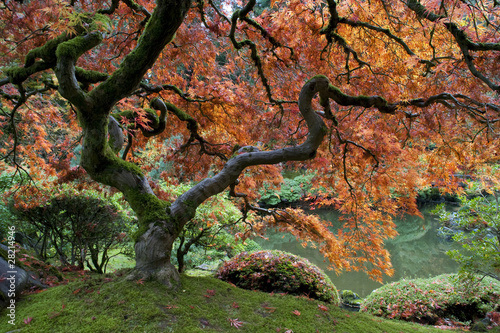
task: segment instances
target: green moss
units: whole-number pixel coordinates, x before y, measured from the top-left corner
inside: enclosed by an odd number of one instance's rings
[[[152,122],[149,124],[147,124],[153,128],[157,128],[159,125],[159,120],[160,122],[158,115],[155,110],[149,108],[145,108],[144,111],[147,113],[148,117],[148,119]]]
[[[194,121],[194,119],[188,114],[173,104],[169,103],[165,103],[165,106],[166,104],[168,110],[175,114],[178,119],[182,121]]]
[[[76,66],[75,70],[75,74],[78,81],[82,81],[90,83],[95,83],[100,82],[105,80],[110,76],[107,74],[96,71],[90,70],[86,70],[82,68]]]
[[[57,46],[61,43],[65,41],[69,38],[66,34],[62,34],[56,38],[49,40],[42,46],[36,48],[30,51],[27,55],[25,61],[25,66],[28,67],[34,63],[37,58],[39,58],[46,62],[51,64],[55,64],[57,59],[55,54],[56,52]]]
[[[165,221],[169,219],[168,211],[170,206],[170,203],[159,199],[159,198],[152,194],[144,193],[134,193],[126,199],[134,202],[134,205],[138,204],[142,206],[141,207],[139,213],[136,209],[141,226],[142,225],[146,226],[153,222],[160,221],[160,220]]]
[[[133,120],[135,116],[135,115],[134,111],[128,110],[126,110],[121,112],[115,113],[112,114],[114,118],[118,121],[122,121],[126,119],[129,120]]]
[[[106,15],[105,15],[97,13],[93,14],[91,20],[89,28],[90,31],[96,30],[101,31],[111,31],[112,29],[112,22],[110,18]]]
[[[94,33],[83,36],[78,36],[74,38],[64,42],[60,43],[57,47],[56,52],[56,56],[59,58],[68,57],[72,59],[77,59],[84,53],[97,45],[101,42],[103,37],[101,33]]]
[[[20,67],[11,67],[4,70],[5,74],[9,77],[11,83],[16,84],[22,83],[28,77],[32,74],[32,70],[28,68]]]
[[[156,282],[137,283],[120,278],[96,277],[90,275],[83,281],[77,281],[49,289],[40,293],[26,296],[16,304],[16,326],[4,325],[0,326],[0,333],[20,329],[23,333],[40,332],[117,332],[174,332],[179,333],[190,332],[249,332],[256,333],[292,330],[296,332],[355,332],[374,333],[385,332],[389,333],[410,332],[443,332],[436,328],[395,321],[386,320],[361,313],[348,312],[330,304],[314,300],[286,295],[270,294],[240,289],[211,277],[197,277],[181,276],[182,287],[177,292],[173,292],[166,287]],[[241,322],[239,330],[232,325],[229,319]],[[26,318],[33,318],[29,324],[23,323]]]
[[[328,80],[328,78],[324,75],[317,75],[313,76],[310,80],[307,81],[309,82],[315,79],[318,79],[323,78]]]

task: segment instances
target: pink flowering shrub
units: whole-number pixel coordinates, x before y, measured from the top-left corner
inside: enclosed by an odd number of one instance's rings
[[[483,318],[486,313],[497,310],[500,297],[500,286],[497,281],[487,278],[474,285],[457,279],[454,275],[445,274],[433,278],[423,279],[403,280],[386,285],[372,292],[369,296],[365,298],[361,306],[361,311],[384,317],[429,324],[434,324],[441,318],[451,318],[463,322],[471,321],[476,318]]]
[[[285,252],[277,251],[259,251],[252,253],[244,252],[225,262],[219,269],[217,273],[217,277],[222,280],[232,283],[237,286],[245,289],[256,290],[267,292],[286,293],[294,295],[305,295],[311,298],[339,305],[339,296],[337,290],[328,277],[316,266],[312,264],[306,259]]]

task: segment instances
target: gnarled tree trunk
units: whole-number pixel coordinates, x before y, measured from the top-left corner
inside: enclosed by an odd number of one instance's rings
[[[208,198],[223,191],[236,181],[243,170],[248,166],[312,159],[326,132],[326,127],[321,118],[311,107],[312,98],[319,92],[323,101],[328,100],[329,83],[326,77],[320,76],[313,78],[304,85],[299,97],[299,109],[309,128],[309,136],[302,145],[269,151],[248,152],[231,158],[216,176],[204,180],[182,195],[170,206],[155,196],[141,170],[133,164],[119,158],[117,145],[122,139],[112,137],[115,124],[109,122],[112,107],[121,99],[131,93],[138,85],[147,71],[152,66],[162,50],[172,39],[176,31],[183,20],[190,5],[190,1],[164,1],[159,0],[135,49],[125,57],[119,69],[88,93],[81,88],[75,76],[75,62],[80,55],[98,45],[102,39],[101,32],[90,32],[61,42],[56,51],[57,63],[55,71],[60,84],[60,93],[76,107],[83,133],[84,140],[81,161],[81,165],[94,180],[121,190],[137,215],[140,223],[135,245],[136,257],[136,267],[130,277],[137,279],[156,279],[169,286],[175,286],[179,280],[178,272],[170,261],[173,243],[186,223],[193,217],[198,206]]]
[[[150,223],[146,232],[139,236],[135,244],[136,266],[134,272],[128,277],[132,279],[146,279],[153,278],[159,281],[169,287],[176,287],[179,281],[179,274],[177,270],[170,261],[173,243],[176,237],[176,235],[169,232],[155,223]]]

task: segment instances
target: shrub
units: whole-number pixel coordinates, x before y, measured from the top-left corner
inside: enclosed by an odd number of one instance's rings
[[[252,253],[244,252],[224,263],[219,269],[217,273],[217,277],[222,280],[232,283],[241,288],[269,292],[287,293],[294,295],[305,295],[311,298],[339,305],[339,296],[337,290],[328,277],[316,266],[312,264],[306,259],[285,252],[277,251],[259,251]]]
[[[83,270],[85,262],[90,270],[103,274],[110,259],[109,250],[115,248],[126,248],[128,234],[131,233],[132,224],[131,219],[126,213],[120,202],[122,196],[118,194],[111,195],[93,190],[79,190],[69,185],[60,186],[46,191],[40,190],[36,196],[27,196],[22,204],[18,203],[15,212],[18,217],[24,223],[19,226],[32,240],[31,244],[41,258],[46,261],[51,258],[57,256],[63,265],[77,265]]]
[[[496,304],[500,299],[500,286],[494,279],[486,278],[474,285],[468,284],[454,275],[445,274],[433,278],[423,279],[403,280],[386,285],[372,292],[362,303],[361,310],[370,314],[389,318],[431,324],[436,323],[439,318],[451,318],[463,322],[472,321],[475,317],[482,318],[488,312],[495,310]]]
[[[291,203],[296,202],[300,200],[304,197],[310,194],[312,186],[311,183],[311,179],[316,175],[312,174],[305,174],[303,175],[298,175],[293,178],[284,178],[283,182],[281,186],[280,190],[273,189],[265,186],[261,194],[260,202],[266,205],[271,206],[275,206],[281,203]]]

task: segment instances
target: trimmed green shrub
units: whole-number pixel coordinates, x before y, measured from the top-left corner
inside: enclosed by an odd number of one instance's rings
[[[18,228],[32,239],[32,246],[42,260],[47,261],[56,257],[64,265],[78,265],[82,270],[86,264],[89,269],[98,273],[105,273],[107,265],[111,257],[110,249],[120,249],[123,253],[131,251],[127,248],[131,243],[129,236],[135,227],[132,223],[133,219],[127,215],[126,210],[122,205],[122,194],[111,194],[88,189],[78,189],[65,183],[60,187],[38,192],[37,198],[25,198],[36,203],[32,206],[21,206],[14,208],[14,212],[20,221]]]
[[[458,279],[456,275],[444,274],[433,278],[423,279],[402,280],[385,285],[371,293],[362,303],[361,310],[370,314],[384,317],[428,324],[434,324],[441,318],[451,318],[463,322],[469,322],[476,318],[483,318],[487,312],[496,310],[497,304],[500,299],[500,284],[493,279],[485,278],[479,283],[472,285]]]
[[[217,273],[217,277],[222,280],[232,283],[237,286],[245,289],[256,290],[267,292],[286,293],[294,295],[304,295],[316,299],[338,305],[339,301],[338,291],[327,276],[316,266],[310,263],[307,259],[284,252],[280,251],[259,251],[252,253],[244,252],[224,263],[219,269]]]

